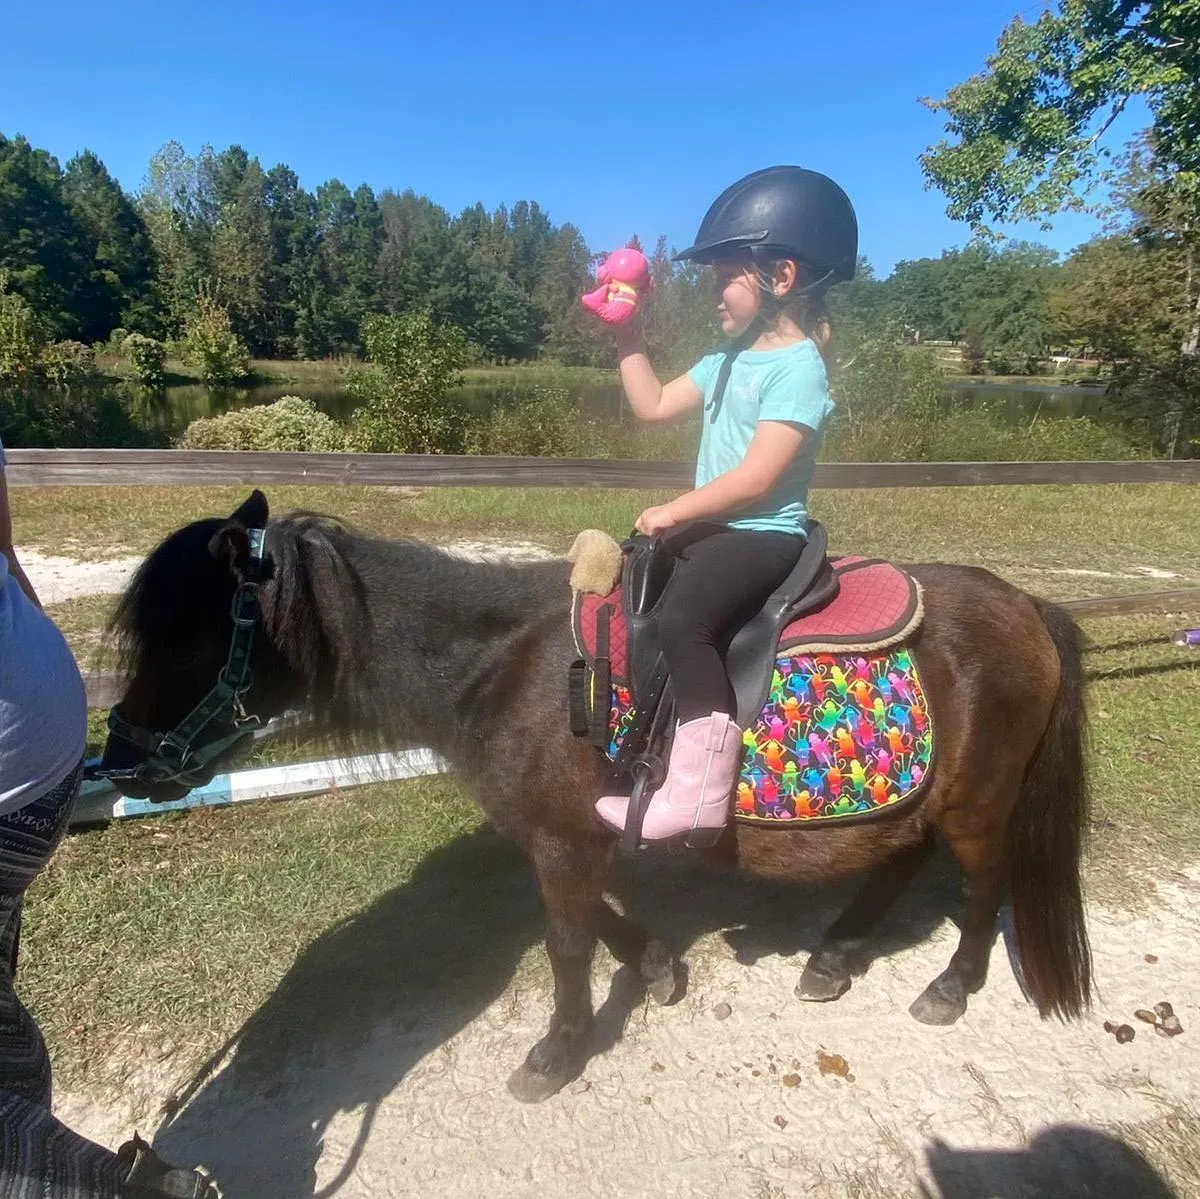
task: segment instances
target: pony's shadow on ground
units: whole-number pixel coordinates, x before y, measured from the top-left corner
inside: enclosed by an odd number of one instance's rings
[[[1043,1130],[1025,1148],[1010,1150],[961,1150],[936,1140],[925,1151],[934,1189],[921,1185],[925,1199],[1031,1199],[1042,1196],[1058,1199],[1112,1199],[1119,1196],[1140,1199],[1177,1199],[1177,1193],[1142,1155],[1113,1135],[1076,1125],[1058,1125]]]
[[[410,880],[319,936],[296,960],[275,991],[180,1094],[178,1105],[155,1136],[155,1145],[169,1160],[204,1161],[232,1198],[293,1199],[336,1194],[358,1161],[379,1104],[419,1061],[442,1045],[505,993],[522,956],[542,938],[543,920],[530,867],[516,849],[485,826],[431,852]],[[780,887],[682,857],[621,865],[615,873],[613,891],[636,919],[654,912],[645,924],[682,954],[704,935],[721,930],[740,961],[750,966],[764,954],[797,954],[796,970],[852,893],[852,887]],[[957,879],[950,870],[927,869],[876,938],[877,953],[885,954],[921,941],[960,903]],[[614,969],[611,985],[598,993],[596,1053],[612,1047],[644,996],[631,971]],[[334,1177],[316,1186],[324,1132],[339,1112],[354,1112],[360,1121],[358,1138]],[[501,1083],[520,1063],[520,1057],[485,1064],[496,1072],[497,1103],[511,1103]],[[907,1022],[908,1014],[899,1007],[887,1017]],[[930,978],[946,964],[931,959]]]
[[[523,953],[541,937],[542,920],[532,873],[517,850],[485,826],[431,851],[408,881],[381,896],[374,904],[326,930],[299,955],[273,993],[179,1095],[179,1106],[158,1131],[154,1143],[168,1159],[205,1162],[231,1199],[293,1199],[336,1192],[354,1166],[378,1104],[418,1061],[445,1042],[504,992]],[[316,1169],[326,1128],[337,1112],[361,1111],[361,1136],[339,1176],[317,1191]]]

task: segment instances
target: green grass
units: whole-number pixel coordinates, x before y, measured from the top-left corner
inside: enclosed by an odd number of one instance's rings
[[[140,1048],[171,1038],[187,1056],[202,1057],[270,995],[299,954],[323,933],[408,883],[426,858],[470,835],[480,822],[477,813],[448,779],[374,786],[337,796],[222,811],[203,811],[121,823],[70,837],[31,890],[23,939],[22,992],[50,1044],[60,1085],[111,1083]],[[490,851],[481,857],[509,880],[518,879],[521,869],[512,851],[489,838]],[[436,932],[442,913],[419,907],[410,914],[416,926]],[[395,980],[398,1001],[405,990],[402,964]],[[398,927],[396,939],[412,938],[413,930]],[[486,902],[487,882],[479,878],[481,902]]]
[[[1200,853],[1200,806],[1197,802],[1193,766],[1200,761],[1200,653],[1171,645],[1168,635],[1177,622],[1160,616],[1084,621],[1090,644],[1086,662],[1089,682],[1088,703],[1091,726],[1089,761],[1095,797],[1097,846],[1103,858],[1117,857],[1127,863],[1156,854],[1186,858]],[[1138,878],[1131,870],[1126,877],[1136,885]]]
[[[312,386],[337,386],[343,381],[346,368],[355,361],[348,357],[313,361],[295,360],[268,360],[252,359],[250,363],[250,376],[240,384],[296,383]],[[168,357],[163,364],[166,382],[171,386],[202,385],[203,380],[194,367],[174,357]],[[121,355],[101,353],[97,355],[97,364],[104,373],[118,379],[134,379],[134,374],[127,360]]]
[[[1194,578],[1198,572],[1196,515],[1200,489],[1190,485],[1133,484],[1104,486],[983,487],[816,491],[811,498],[814,515],[828,526],[835,549],[884,554],[910,561],[945,560],[990,566],[1002,573],[1070,568],[1124,573],[1148,565]],[[652,491],[536,488],[380,488],[266,487],[274,512],[300,506],[328,512],[375,532],[442,539],[456,537],[525,537],[565,551],[578,529],[597,526],[623,537],[643,508],[674,493]],[[245,498],[248,488],[142,487],[13,488],[11,500],[18,545],[81,557],[107,557],[148,550],[169,531],[200,517],[230,512]],[[1103,579],[1058,580],[1047,574],[1045,594],[1060,596],[1103,591]],[[1118,590],[1136,589],[1121,581]]]
[[[45,609],[65,636],[83,671],[102,670],[107,662],[102,645],[102,634],[115,607],[118,597],[111,595],[90,595],[73,598],[50,605]]]

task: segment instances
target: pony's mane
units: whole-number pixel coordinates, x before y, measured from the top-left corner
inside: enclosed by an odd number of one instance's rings
[[[303,707],[321,738],[364,751],[404,738],[410,730],[400,698],[422,690],[430,645],[444,645],[456,653],[459,640],[484,637],[500,647],[551,604],[566,609],[566,563],[518,564],[474,561],[417,540],[384,537],[358,530],[328,515],[299,509],[269,521],[266,545],[268,568],[261,599],[274,665],[304,683]],[[221,566],[208,552],[208,542],[227,521],[214,519],[194,523],[169,536],[141,565],[110,621],[109,634],[127,679],[177,636],[180,605],[211,614],[228,601],[230,583]],[[171,636],[164,636],[168,612],[176,614]],[[551,586],[548,571],[563,575]]]

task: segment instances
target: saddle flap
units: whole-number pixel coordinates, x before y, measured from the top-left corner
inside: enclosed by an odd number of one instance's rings
[[[663,540],[635,534],[622,543],[623,556],[620,583],[623,606],[627,616],[642,616],[650,614],[658,604],[674,570],[675,556]]]
[[[768,598],[758,613],[733,635],[724,659],[736,700],[738,720],[743,727],[757,715],[770,687],[774,660],[781,633],[788,622],[798,614],[821,609],[835,598],[838,592],[838,580],[827,557],[828,539],[826,530],[819,522],[811,521],[808,526],[806,543],[791,573]]]

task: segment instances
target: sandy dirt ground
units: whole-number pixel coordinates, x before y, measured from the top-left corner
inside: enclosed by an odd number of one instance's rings
[[[686,995],[671,1008],[651,1005],[634,979],[601,950],[596,958],[597,1052],[578,1080],[540,1106],[523,1106],[509,1097],[504,1080],[546,1029],[552,995],[532,877],[514,852],[484,828],[433,852],[412,880],[318,937],[287,971],[273,994],[200,1073],[180,1072],[169,1041],[156,1060],[132,1062],[122,1094],[59,1093],[55,1109],[82,1132],[115,1146],[136,1126],[172,1159],[212,1167],[228,1199],[438,1197],[709,1196],[749,1199],[801,1196],[938,1196],[942,1199],[1086,1195],[1163,1197],[1200,1194],[1199,1147],[1181,1154],[1179,1169],[1154,1170],[1132,1147],[1155,1143],[1194,1139],[1200,1082],[1200,966],[1194,916],[1200,897],[1200,870],[1161,866],[1136,914],[1090,906],[1098,997],[1093,1013],[1073,1026],[1041,1021],[1020,993],[1004,935],[996,939],[989,982],[957,1026],[931,1029],[914,1022],[905,1009],[950,958],[962,909],[956,878],[944,862],[930,867],[889,918],[877,939],[880,955],[844,998],[830,1005],[802,1004],[792,993],[807,954],[850,893],[844,888],[782,891],[687,860],[621,866],[614,896],[684,955],[690,969]],[[73,565],[27,553],[28,570],[48,599],[120,587],[137,560]],[[1132,1015],[1166,999],[1186,1031],[1167,1039]],[[1121,1044],[1103,1028],[1104,1020],[1134,1028],[1134,1040]],[[490,543],[462,544],[463,553],[494,552]]]
[[[514,964],[539,935],[535,898],[521,868],[488,832],[437,852],[418,878],[314,943],[208,1073],[179,1079],[163,1063],[134,1066],[123,1096],[60,1095],[55,1107],[74,1127],[114,1145],[136,1125],[172,1158],[209,1164],[230,1195],[260,1199],[518,1196],[724,1196],[741,1199],[793,1196],[1185,1196],[1128,1147],[1129,1127],[1176,1121],[1200,1093],[1195,919],[1200,869],[1160,881],[1150,913],[1131,917],[1093,906],[1090,914],[1099,996],[1095,1012],[1074,1026],[1041,1021],[1022,997],[1000,937],[993,954],[991,979],[956,1027],[921,1027],[904,1010],[953,952],[957,901],[948,876],[927,878],[882,932],[883,957],[834,1005],[801,1004],[791,992],[816,933],[834,912],[838,893],[801,891],[784,900],[775,890],[689,864],[628,872],[625,890],[677,946],[689,947],[688,994],[673,1007],[648,1006],[630,975],[601,952],[594,973],[599,1049],[579,1080],[539,1106],[521,1106],[507,1094],[504,1079],[546,1029],[551,993],[537,954],[513,977]],[[1186,1031],[1167,1039],[1132,1015],[1166,998]],[[1134,1040],[1121,1044],[1102,1028],[1105,1019],[1135,1028]],[[182,1100],[172,1120],[161,1108]]]

